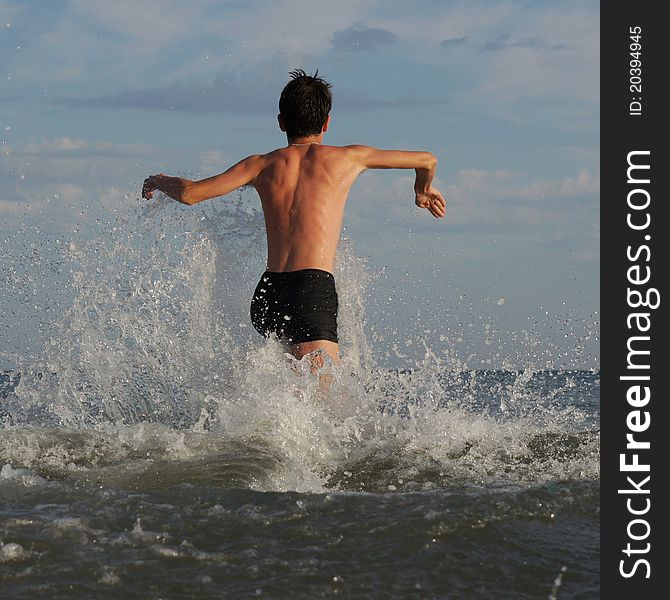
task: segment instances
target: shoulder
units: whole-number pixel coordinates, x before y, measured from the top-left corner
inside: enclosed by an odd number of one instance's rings
[[[263,154],[253,154],[248,156],[241,161],[240,162],[246,166],[250,170],[259,173],[278,160],[282,159],[282,148],[277,148],[279,149],[272,150]]]
[[[355,144],[344,146],[340,147],[347,152],[353,155],[360,155],[370,153],[376,149],[372,147],[367,145]]]
[[[286,147],[281,147],[269,151],[264,154],[253,155],[253,157],[248,158],[254,158],[256,162],[264,168],[271,165],[273,163],[278,161],[285,160],[287,156]]]
[[[371,164],[375,162],[374,157],[380,152],[378,148],[371,146],[359,144],[351,144],[353,145],[343,146],[342,149],[345,153],[346,159],[348,160],[362,170],[369,168]]]
[[[270,159],[274,157],[280,156],[286,149],[286,147],[280,147],[269,151],[263,154],[259,154],[260,157]]]
[[[376,150],[376,148],[370,146],[359,144],[353,144],[351,145],[343,146],[339,147],[340,150],[346,157],[354,162],[364,164],[370,155],[371,156]]]

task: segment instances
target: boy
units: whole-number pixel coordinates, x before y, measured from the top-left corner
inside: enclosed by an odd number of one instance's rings
[[[435,217],[445,217],[445,202],[441,193],[431,185],[438,160],[429,152],[383,150],[361,145],[339,147],[322,145],[323,138],[329,127],[332,98],[329,84],[316,74],[310,76],[301,70],[294,70],[280,97],[278,121],[280,129],[286,133],[289,144],[266,154],[249,156],[220,175],[197,181],[160,174],[148,177],[144,182],[142,196],[148,200],[156,189],[181,203],[192,205],[210,198],[227,194],[241,186],[252,185],[259,194],[265,219],[268,253],[267,268],[255,290],[250,311],[253,325],[264,336],[275,333],[297,360],[312,352],[312,367],[323,366],[322,351],[338,364],[337,308],[338,303],[333,274],[334,259],[340,235],[344,210],[350,188],[358,176],[367,169],[403,168],[416,170],[415,190],[417,207],[426,209]]]

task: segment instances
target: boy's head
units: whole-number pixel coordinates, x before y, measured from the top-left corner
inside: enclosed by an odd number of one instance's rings
[[[297,69],[290,72],[291,80],[284,88],[281,94],[279,102],[279,121],[281,129],[286,132],[288,139],[294,139],[300,137],[321,134],[328,118],[332,105],[331,85],[318,76],[318,69],[313,76],[307,75],[302,69]]]

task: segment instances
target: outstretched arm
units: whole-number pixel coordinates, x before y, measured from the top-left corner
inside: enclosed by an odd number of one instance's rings
[[[373,147],[359,145],[350,147],[354,157],[362,170],[371,169],[414,169],[416,173],[415,186],[415,202],[418,207],[427,209],[434,217],[444,217],[446,213],[446,203],[440,191],[431,186],[437,165],[437,160],[433,153],[418,151],[382,150]]]
[[[242,186],[252,183],[263,167],[263,157],[259,155],[254,155],[242,160],[223,173],[202,180],[194,181],[179,177],[173,177],[162,174],[154,175],[145,179],[142,190],[142,197],[149,199],[153,197],[153,192],[157,190],[184,204],[192,205],[207,199],[224,195]]]

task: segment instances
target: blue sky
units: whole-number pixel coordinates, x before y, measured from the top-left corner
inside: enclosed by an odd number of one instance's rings
[[[205,176],[218,172],[247,154],[266,151],[286,143],[276,125],[277,99],[291,68],[317,69],[333,85],[334,107],[327,141],[333,144],[363,143],[386,148],[427,149],[439,157],[438,186],[447,194],[448,212],[446,220],[434,220],[413,208],[412,177],[400,171],[366,172],[353,187],[345,221],[357,255],[368,257],[371,270],[387,268],[373,291],[380,298],[396,293],[399,301],[394,315],[386,314],[379,301],[370,303],[371,320],[395,322],[404,337],[413,335],[419,305],[432,305],[422,318],[433,332],[446,327],[452,331],[484,316],[499,329],[511,362],[523,362],[527,327],[552,350],[557,366],[595,366],[598,360],[597,335],[589,337],[586,354],[575,356],[573,345],[585,323],[593,334],[599,303],[599,8],[598,2],[483,1],[479,2],[342,0],[335,2],[301,0],[251,1],[103,0],[0,0],[0,229],[10,233],[27,223],[39,223],[44,236],[73,232],[73,220],[86,223],[134,202],[143,177],[157,171]],[[480,334],[464,342],[467,352],[485,354]]]

